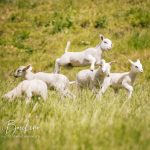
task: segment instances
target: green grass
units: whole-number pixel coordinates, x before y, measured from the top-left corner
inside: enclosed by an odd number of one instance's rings
[[[111,89],[108,90],[101,101],[97,101],[89,90],[83,90],[81,95],[74,85],[70,89],[78,96],[74,102],[69,99],[60,100],[58,94],[54,91],[49,91],[49,97],[46,103],[36,97],[33,98],[31,104],[26,105],[23,98],[10,103],[2,99],[0,101],[1,110],[0,113],[0,149],[62,149],[66,150],[79,149],[91,150],[95,149],[102,150],[108,149],[117,150],[146,150],[150,149],[150,133],[150,121],[149,117],[150,113],[150,104],[149,100],[150,96],[150,58],[150,20],[149,11],[150,5],[149,1],[143,0],[117,0],[109,1],[105,0],[101,1],[97,0],[39,0],[41,1],[27,0],[0,0],[0,97],[19,83],[23,79],[14,79],[12,74],[18,66],[23,65],[32,64],[35,72],[39,71],[52,72],[53,70],[55,59],[63,54],[67,40],[71,40],[71,44],[70,51],[80,51],[88,47],[97,45],[100,40],[99,37],[100,32],[113,41],[113,48],[111,51],[104,53],[104,57],[107,61],[112,60],[117,60],[117,63],[112,66],[112,72],[128,71],[130,67],[128,62],[128,58],[135,60],[139,58],[143,64],[144,72],[138,76],[134,88],[133,96],[131,101],[127,100],[125,91],[121,90],[119,94],[115,95]],[[21,131],[16,131],[14,136],[6,135],[7,121],[14,120],[17,126],[24,126],[29,122],[29,126],[38,126],[39,129],[25,132]],[[83,69],[82,67],[69,69],[62,67],[62,73],[69,77],[70,80],[74,80],[77,72]]]

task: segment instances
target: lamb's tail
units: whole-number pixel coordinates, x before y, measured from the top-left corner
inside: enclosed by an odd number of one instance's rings
[[[75,81],[70,81],[69,84],[73,84],[77,82]]]
[[[65,53],[68,52],[69,47],[70,49],[71,42],[69,41],[67,41],[67,44],[65,49]]]

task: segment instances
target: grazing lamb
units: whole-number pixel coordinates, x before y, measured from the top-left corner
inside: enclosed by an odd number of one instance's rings
[[[27,104],[29,102],[30,102],[32,96],[35,95],[41,96],[44,100],[45,102],[47,98],[47,87],[46,83],[40,80],[35,79],[33,80],[25,80],[18,84],[18,86],[9,92],[4,95],[4,98],[11,100],[13,100],[17,97],[19,97],[23,96],[23,94],[25,95]]]
[[[61,74],[47,73],[42,72],[34,73],[32,71],[32,66],[30,65],[26,66],[20,66],[16,71],[14,76],[17,77],[23,77],[27,80],[37,79],[41,80],[45,82],[49,88],[53,88],[54,89],[60,93],[61,97],[63,96],[64,97],[69,97],[74,99],[75,97],[70,91],[68,88],[69,88],[69,83],[70,85],[69,79],[65,76]]]
[[[131,98],[133,90],[133,84],[138,73],[142,73],[143,71],[142,65],[139,59],[135,62],[134,62],[130,60],[129,61],[131,64],[131,68],[130,72],[118,73],[110,73],[110,76],[105,78],[101,88],[97,96],[97,98],[101,97],[104,92],[105,94],[105,92],[109,86],[110,86],[115,90],[113,91],[118,92],[118,89],[122,87],[123,88],[127,90],[128,94],[128,98]]]
[[[95,64],[100,64],[103,51],[108,50],[110,50],[112,48],[112,44],[111,40],[110,40],[106,38],[105,39],[103,35],[100,35],[100,37],[102,41],[102,42],[98,44],[95,48],[89,48],[81,52],[67,52],[68,49],[70,45],[70,42],[67,43],[67,48],[66,46],[65,52],[60,58],[56,59],[55,65],[55,69],[54,71],[55,73],[59,73],[60,71],[60,67],[63,66],[69,66],[67,65],[76,66],[84,66],[91,65],[90,68],[91,71],[95,70],[94,69]]]
[[[109,76],[111,67],[111,65],[114,61],[107,63],[106,63],[104,59],[102,59],[100,67],[92,72],[89,70],[83,70],[78,73],[76,79],[77,85],[80,87],[89,87],[91,89],[100,88],[101,83],[102,84],[105,77],[105,76]]]

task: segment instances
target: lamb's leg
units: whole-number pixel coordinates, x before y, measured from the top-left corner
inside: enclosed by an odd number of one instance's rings
[[[26,97],[25,101],[26,99],[26,104],[29,104],[31,101],[31,97]]]
[[[88,55],[86,59],[87,60],[90,62],[91,66],[90,65],[90,70],[93,71],[95,67],[95,64],[96,60],[93,56],[89,55]]]
[[[94,94],[98,93],[97,92],[96,86],[92,83],[95,81],[90,81],[89,88],[92,92]]]
[[[102,96],[110,85],[110,78],[108,77],[107,76],[104,80],[102,85],[101,88],[96,96],[97,99],[101,98]]]
[[[58,58],[57,60],[56,58],[55,65],[54,73],[60,73],[60,64],[59,63],[60,59]]]
[[[122,83],[123,87],[128,91],[128,98],[130,99],[132,95],[133,89],[133,87],[127,83]]]
[[[67,98],[68,97],[69,97],[74,100],[76,97],[69,89],[64,90],[66,91]]]
[[[102,96],[105,92],[109,86],[109,84],[105,84],[107,85],[102,86],[97,95],[96,94],[96,99],[98,99],[102,97]]]
[[[92,90],[94,88],[93,81],[90,80],[89,83],[89,89]]]
[[[64,90],[62,90],[63,88],[55,86],[55,90],[59,93],[61,100],[65,98],[63,97],[67,97],[66,96],[64,92]]]
[[[58,86],[59,85],[55,86],[56,92],[57,90],[60,95],[61,99],[63,99],[65,97],[69,97],[73,98],[74,96],[64,85],[60,85]]]
[[[43,92],[45,93],[41,93],[41,96],[45,102],[47,99],[47,92]]]
[[[26,104],[27,104],[31,102],[32,92],[30,92],[30,90],[26,92],[26,97],[25,101],[26,99]]]
[[[72,99],[75,99],[75,95],[74,95],[67,89],[63,90],[59,90],[59,91],[61,95],[61,96],[66,97],[68,97]]]
[[[92,92],[94,95],[98,92],[98,91],[96,87],[94,86],[93,85]]]

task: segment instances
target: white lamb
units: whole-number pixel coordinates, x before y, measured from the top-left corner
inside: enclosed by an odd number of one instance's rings
[[[25,80],[18,84],[18,86],[9,92],[4,95],[4,98],[11,100],[13,100],[17,97],[21,97],[21,96],[25,95],[26,99],[27,104],[29,102],[30,102],[32,96],[34,95],[41,96],[44,100],[45,102],[47,98],[47,86],[45,82],[44,84],[44,82],[40,80],[35,79],[33,80]]]
[[[142,65],[139,59],[135,62],[134,62],[130,60],[129,61],[131,64],[131,68],[130,72],[118,73],[110,73],[110,76],[105,78],[101,88],[97,96],[97,98],[100,98],[105,92],[110,85],[114,90],[116,92],[118,92],[119,88],[123,88],[127,90],[128,94],[128,98],[131,98],[133,90],[133,85],[136,77],[138,73],[142,73],[143,71]]]
[[[74,99],[75,97],[70,91],[68,88],[69,88],[69,83],[70,85],[69,79],[65,76],[61,74],[47,73],[42,72],[34,73],[32,71],[32,66],[30,65],[26,66],[20,66],[16,71],[14,76],[17,77],[23,77],[27,80],[39,79],[40,80],[44,81],[50,89],[52,88],[59,92],[60,96],[63,97],[69,97]]]
[[[110,50],[112,48],[112,44],[111,40],[110,40],[106,38],[105,39],[103,35],[100,35],[102,42],[98,44],[95,48],[89,48],[81,52],[67,52],[68,49],[70,45],[70,42],[67,43],[67,48],[66,46],[65,52],[60,58],[56,59],[55,65],[55,69],[54,71],[55,73],[59,73],[60,71],[60,67],[63,66],[69,66],[67,65],[76,66],[84,66],[91,65],[90,68],[91,72],[92,70],[93,72],[95,65],[100,64],[103,51],[108,50]]]
[[[94,89],[99,88],[100,88],[101,84],[102,84],[105,77],[108,76],[109,76],[111,68],[111,65],[114,61],[107,63],[106,63],[104,59],[102,59],[100,67],[92,72],[93,71],[87,70],[83,70],[78,73],[76,79],[77,85],[80,87],[90,87],[88,88],[96,90]]]

